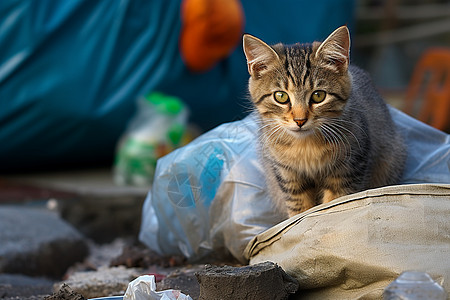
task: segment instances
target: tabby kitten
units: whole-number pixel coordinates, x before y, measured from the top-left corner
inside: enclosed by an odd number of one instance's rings
[[[259,141],[261,158],[265,169],[268,188],[272,197],[282,209],[290,217],[321,203],[325,203],[341,196],[371,188],[394,184],[401,178],[406,152],[401,138],[397,133],[387,107],[373,86],[367,74],[358,68],[349,65],[350,36],[346,25],[335,30],[323,43],[285,45],[281,44],[270,46],[252,35],[243,35],[243,46],[250,74],[249,89],[254,106],[260,121],[260,132]]]

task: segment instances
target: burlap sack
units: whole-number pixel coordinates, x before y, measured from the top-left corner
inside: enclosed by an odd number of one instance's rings
[[[449,292],[450,288],[450,184],[415,184],[386,187],[370,190],[339,198],[327,204],[321,205],[287,220],[258,235],[248,244],[245,253],[251,264],[267,261],[272,261],[278,264],[289,274],[298,279],[301,287],[295,299],[382,299],[382,290],[404,270],[417,270],[426,271]]]

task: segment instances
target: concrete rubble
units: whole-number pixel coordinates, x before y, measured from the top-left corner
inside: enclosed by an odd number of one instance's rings
[[[298,282],[286,273],[276,264],[268,262],[255,265],[238,267],[230,266],[190,265],[177,269],[163,276],[163,279],[157,282],[157,290],[160,291],[169,289],[180,290],[183,294],[188,295],[195,300],[232,300],[236,299],[261,300],[286,299],[298,290]],[[135,268],[126,268],[122,267],[102,268],[96,271],[74,273],[66,280],[54,285],[54,293],[58,292],[62,285],[68,285],[74,291],[88,298],[123,295],[129,282],[138,276],[151,273],[147,270]],[[159,269],[163,271],[168,269]]]
[[[58,291],[51,295],[44,298],[44,300],[83,300],[87,299],[84,296],[77,292],[72,290],[67,284],[63,284],[58,290]]]
[[[79,232],[66,222],[61,219],[54,213],[45,210],[21,207],[7,206],[0,206],[0,273],[16,273],[34,276],[45,276],[53,278],[58,278],[62,276],[70,266],[79,261],[81,261],[88,255],[88,248],[83,237]]]
[[[211,300],[209,299],[224,300],[244,299],[249,300],[277,300],[288,299],[289,295],[295,293],[299,286],[297,281],[292,277],[285,273],[281,267],[271,262],[266,262],[249,266],[237,267],[224,266],[220,267],[216,266],[207,266],[204,271],[197,273],[197,278],[200,284],[200,291],[199,300]]]
[[[155,268],[152,270],[157,270],[166,274],[157,273],[153,272],[149,269],[131,268],[125,268],[124,266],[116,267],[102,267],[94,271],[76,272],[71,275],[65,280],[54,284],[52,292],[56,293],[60,290],[62,286],[67,285],[74,291],[82,295],[87,298],[91,298],[113,296],[120,296],[124,294],[129,282],[142,275],[150,274],[155,275],[157,282],[157,290],[160,291],[170,289],[179,290],[184,294],[189,295],[194,299],[198,299],[200,289],[196,278],[195,273],[203,269],[204,265],[189,265],[189,266],[171,270],[163,268]]]
[[[122,266],[120,267],[116,267],[110,268],[106,267],[102,267],[95,271],[77,272],[71,275],[68,279],[54,285],[54,292],[58,291],[64,284],[68,285],[71,289],[87,298],[91,298],[111,296],[119,296],[124,294],[129,282],[142,274],[142,270],[131,268],[126,268]]]
[[[23,177],[15,178],[15,186],[0,179],[0,192],[5,191],[0,197],[0,274],[0,299],[5,300],[21,299],[40,300],[53,293],[54,299],[73,292],[87,298],[123,295],[130,281],[141,275],[154,274],[158,291],[170,289],[179,290],[195,299],[285,299],[299,287],[281,268],[273,264],[250,266],[225,266],[223,262],[217,262],[218,266],[198,264],[192,265],[179,256],[162,257],[136,242],[142,205],[146,192],[141,190],[114,187],[107,179],[110,171],[90,174],[72,173],[65,177],[60,175]],[[53,205],[53,210],[48,210],[49,203]],[[68,288],[60,290],[65,283]]]
[[[180,290],[183,294],[188,295],[195,300],[199,298],[200,291],[200,287],[196,277],[196,273],[201,271],[206,267],[203,265],[189,265],[171,272],[164,278],[159,282],[157,282],[157,290],[167,290],[169,289]]]

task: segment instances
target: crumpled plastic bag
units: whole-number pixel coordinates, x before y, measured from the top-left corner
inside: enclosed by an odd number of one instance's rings
[[[154,251],[164,255],[183,255],[192,260],[200,259],[214,252],[218,256],[233,256],[245,262],[242,253],[247,243],[254,236],[283,219],[273,213],[272,204],[265,191],[263,171],[256,155],[255,135],[257,128],[254,116],[250,116],[241,121],[224,124],[204,134],[186,146],[172,152],[158,161],[153,185],[144,204],[140,240]]]
[[[251,114],[243,120],[224,124],[204,134],[186,146],[176,150],[158,161],[154,182],[143,207],[140,240],[150,248],[162,255],[183,255],[193,262],[213,253],[215,257],[230,255],[244,263],[248,262],[243,253],[246,245],[253,237],[282,221],[283,217],[273,206],[265,187],[264,170],[259,161],[257,151],[257,126],[255,116]],[[450,135],[435,129],[391,107],[390,114],[407,144],[408,152],[402,183],[450,183]]]
[[[172,290],[156,291],[156,286],[155,279],[154,275],[144,275],[137,278],[129,283],[126,291],[123,298],[125,300],[193,300],[189,295],[185,295],[178,290]]]

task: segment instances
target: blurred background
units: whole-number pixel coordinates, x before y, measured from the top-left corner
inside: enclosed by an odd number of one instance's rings
[[[432,54],[437,49],[447,52],[450,45],[450,2],[429,0],[425,1],[403,0],[394,0],[390,1],[360,1],[356,4],[355,29],[356,35],[353,36],[353,62],[365,69],[370,73],[375,84],[388,102],[398,108],[418,118],[420,108],[413,109],[408,107],[408,102],[415,102],[416,106],[421,106],[422,102],[426,96],[420,93],[418,84],[422,84],[421,88],[427,85],[431,73],[440,73],[438,83],[438,89],[446,90],[445,102],[449,103],[448,86],[450,82],[445,78],[449,71],[448,66],[448,54],[434,58]],[[423,116],[422,120],[448,132],[449,123],[439,125]],[[431,53],[431,62],[425,64],[419,68],[419,61]],[[439,108],[450,110],[450,106]],[[415,75],[415,81],[412,85],[413,75]],[[437,70],[437,65],[441,65],[441,69]],[[427,70],[430,74],[424,74]]]
[[[372,76],[375,84],[388,101],[400,109],[404,109],[406,92],[419,59],[430,48],[450,46],[450,2],[442,0],[416,1],[412,0],[372,1],[335,0],[307,1],[237,1],[178,0],[164,1],[129,0],[125,1],[83,0],[60,1],[52,0],[9,0],[0,2],[0,173],[10,173],[99,166],[112,166],[120,138],[138,111],[138,98],[155,92],[179,98],[188,113],[187,123],[192,124],[191,137],[223,123],[242,118],[248,111],[246,62],[241,49],[242,32],[250,33],[270,43],[282,42],[289,43],[322,40],[337,27],[346,24],[350,27],[352,38],[352,62],[366,69]]]

